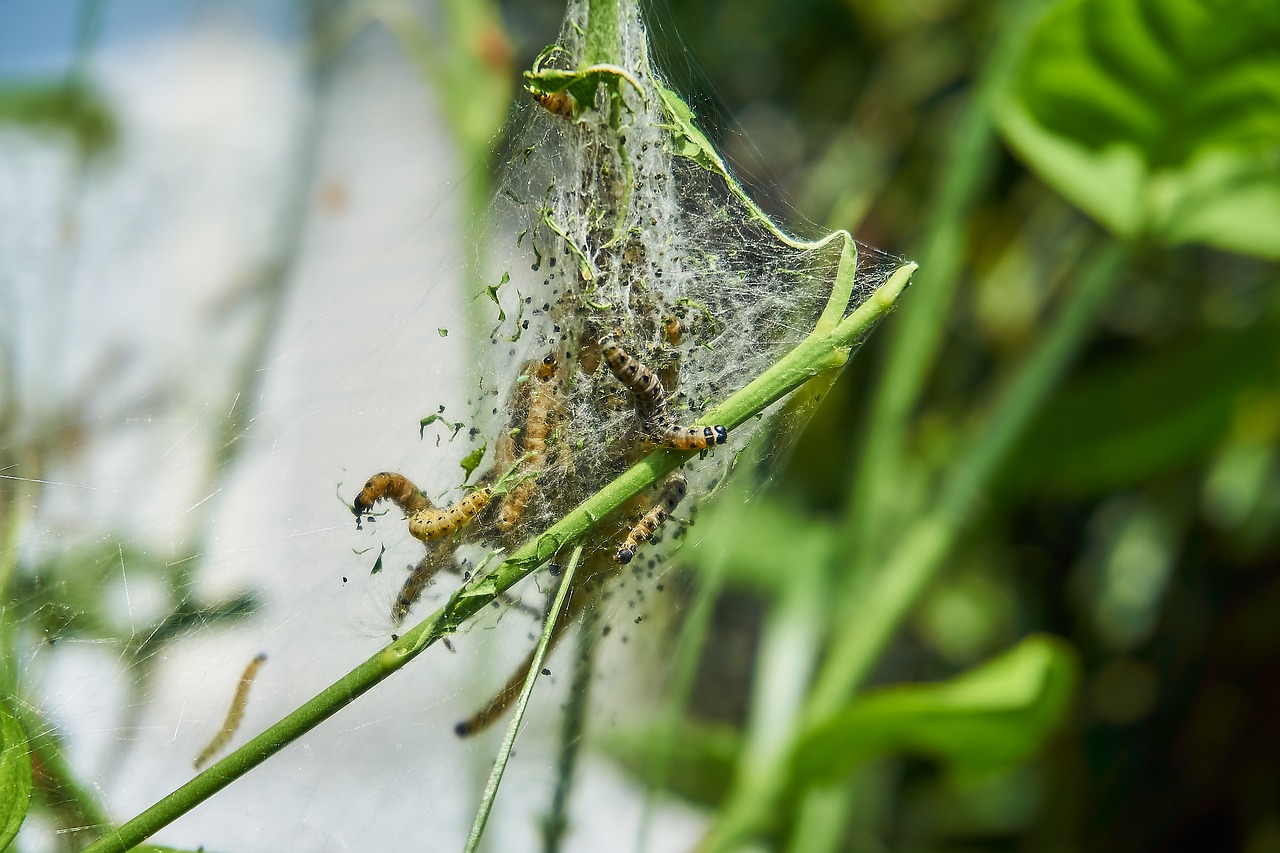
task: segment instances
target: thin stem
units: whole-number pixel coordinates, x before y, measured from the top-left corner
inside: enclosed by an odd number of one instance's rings
[[[464,849],[464,853],[474,853],[479,844],[508,761],[523,720],[533,688],[542,669],[544,660],[556,625],[564,609],[584,547],[579,543],[575,548],[563,574],[552,606],[548,613],[540,639],[532,659],[513,713],[483,792],[482,798]]]
[[[585,728],[599,627],[599,610],[589,607],[583,612],[577,634],[577,653],[562,724],[560,752],[557,764],[557,778],[549,812],[543,823],[543,853],[559,853],[569,825],[568,805],[576,773],[577,761]]]
[[[800,578],[785,587],[786,594],[770,611],[762,630],[747,730],[734,784],[735,796],[731,797],[721,823],[699,846],[713,850],[726,849],[725,836],[718,831],[752,823],[761,817],[752,811],[758,802],[775,802],[788,783],[787,775],[776,771],[788,763],[794,734],[803,722],[806,693],[822,641],[822,584]],[[808,570],[816,572],[821,567],[809,565]]]
[[[85,849],[85,853],[124,853],[234,781],[334,714],[392,674],[446,634],[453,633],[464,622],[567,545],[583,538],[598,522],[622,506],[624,502],[690,458],[694,453],[661,448],[627,470],[541,534],[524,545],[493,571],[458,589],[440,609],[246,744],[99,841]],[[845,362],[851,349],[894,304],[916,268],[908,264],[897,271],[829,334],[813,334],[761,375],[706,414],[705,421],[735,428],[814,377]]]

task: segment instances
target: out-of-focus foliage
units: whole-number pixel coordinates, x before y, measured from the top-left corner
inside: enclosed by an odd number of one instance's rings
[[[83,159],[89,159],[107,153],[115,143],[118,131],[113,113],[93,88],[80,81],[61,81],[56,83],[0,84],[0,127],[10,124],[65,137],[71,141]]]
[[[1272,320],[1266,319],[1242,331],[1208,330],[1181,340],[1175,345],[1156,347],[1113,367],[1085,372],[1068,384],[1031,427],[1020,448],[1007,465],[1004,483],[1023,492],[1097,496],[1115,488],[1171,472],[1210,458],[1235,429],[1236,412],[1249,396],[1280,385],[1280,331]],[[1262,423],[1262,433],[1275,433]]]
[[[1025,850],[1279,849],[1280,653],[1280,334],[1280,135],[1280,7],[1268,0],[975,0],[809,0],[677,0],[655,8],[658,59],[696,109],[701,128],[773,208],[912,258],[930,254],[896,316],[868,344],[770,475],[738,478],[750,502],[729,490],[687,537],[703,544],[685,551],[701,588],[721,590],[686,688],[689,712],[672,726],[642,726],[605,744],[640,779],[705,805],[772,849]],[[908,403],[876,534],[887,552],[932,541],[938,499],[985,445],[1008,382],[1036,356],[1098,258],[1120,258],[1108,309],[1090,317],[1060,386],[1049,376],[1034,415],[977,486],[926,590],[894,589],[880,548],[867,559],[850,531],[877,396],[907,320],[933,313],[939,333],[919,354],[927,375]],[[507,4],[500,27],[492,5],[447,2],[437,31],[394,2],[349,6],[354,32],[379,19],[429,79],[468,164],[481,161],[516,75],[551,36],[531,24],[559,20],[563,3]],[[174,567],[109,543],[91,553],[65,554],[24,574],[18,596],[37,611],[26,623],[56,637],[124,638],[103,593],[116,560],[169,580]],[[110,150],[116,131],[109,112],[84,83],[58,83],[0,93],[0,120],[70,137],[85,158]],[[885,644],[858,650],[875,665],[852,680],[865,688],[808,717],[802,709],[850,628],[884,623]],[[256,603],[248,596],[206,606],[182,600],[138,635],[169,641],[191,625],[248,615]],[[0,804],[20,802],[23,763],[31,786],[26,740],[1,711]],[[46,788],[67,789],[45,726],[28,726]],[[899,596],[906,618],[891,617],[868,596],[878,579]],[[777,673],[789,674],[797,707],[774,707]],[[467,175],[472,213],[487,194],[482,168]],[[769,802],[759,814],[734,812],[735,803]]]
[[[1026,759],[1060,721],[1074,694],[1075,666],[1071,649],[1056,638],[1031,637],[1004,654],[947,682],[887,687],[872,690],[806,733],[795,750],[792,784],[798,787],[838,780],[862,764],[880,756],[903,753],[935,758],[963,775],[990,773]]]
[[[30,800],[32,785],[32,767],[26,738],[20,723],[11,713],[4,702],[0,702],[0,849],[6,848],[16,835],[24,819]]]
[[[251,616],[260,606],[254,595],[247,593],[220,602],[204,605],[175,591],[183,584],[173,578],[176,568],[194,559],[162,560],[133,545],[109,540],[88,548],[64,552],[17,579],[11,593],[33,611],[27,627],[36,630],[48,641],[76,640],[120,645],[136,658],[145,659],[158,646],[190,632],[194,628],[229,623]],[[120,611],[102,607],[101,602],[123,594],[120,566],[127,563],[131,574],[155,582],[158,589],[168,589],[170,597],[159,620],[142,630]]]
[[[1060,386],[1037,409],[968,509],[970,521],[870,677],[876,687],[838,713],[855,715],[860,702],[978,676],[1029,633],[1051,631],[1076,650],[1080,688],[1055,700],[1070,719],[1017,770],[969,785],[937,771],[939,754],[911,747],[946,732],[936,719],[899,706],[883,711],[905,761],[867,763],[831,789],[827,809],[783,798],[758,828],[767,843],[790,849],[1144,849],[1273,847],[1280,836],[1280,809],[1258,806],[1257,792],[1280,786],[1273,760],[1280,631],[1264,615],[1280,601],[1280,399],[1277,395],[1280,217],[1280,15],[1275,4],[1153,0],[904,4],[863,0],[783,5],[742,0],[675,4],[657,14],[689,44],[659,51],[710,129],[761,193],[791,194],[798,214],[920,261],[922,252],[954,259],[955,273],[924,263],[897,314],[851,366],[767,487],[750,483],[745,505],[731,495],[701,518],[694,538],[712,545],[684,552],[703,578],[732,590],[707,627],[707,647],[689,689],[692,714],[674,738],[667,785],[699,801],[735,806],[772,783],[757,777],[761,750],[783,749],[784,734],[761,732],[771,615],[808,594],[821,656],[850,621],[878,621],[848,528],[870,416],[898,334],[936,275],[956,275],[955,295],[939,303],[946,319],[922,389],[912,400],[879,534],[892,550],[984,440],[994,403],[1041,343],[1095,259],[1125,244],[1112,295]],[[1022,20],[1026,36],[1006,64],[999,54]],[[627,763],[648,780],[657,778],[638,745]],[[808,753],[843,768],[833,740]],[[861,719],[847,731],[873,739],[875,727]],[[981,759],[976,741],[953,757]],[[838,606],[845,591],[864,608]]]
[[[1036,29],[1019,76],[1011,84],[1001,112],[1002,128],[1019,155],[1054,189],[1109,228],[1128,238],[1150,237],[1167,243],[1196,241],[1280,259],[1280,49],[1280,6],[1264,0],[1227,4],[1203,0],[1076,0],[1054,4]]]
[[[444,23],[441,32],[434,32],[411,4],[402,0],[381,0],[375,3],[357,7],[352,19],[358,27],[366,14],[384,24],[422,73],[424,82],[434,88],[447,119],[447,124],[459,146],[464,162],[485,158],[492,144],[495,131],[508,111],[512,95],[514,73],[512,48],[493,3],[468,0],[446,0],[442,3]]]

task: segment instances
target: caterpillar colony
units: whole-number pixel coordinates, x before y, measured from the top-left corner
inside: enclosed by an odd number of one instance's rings
[[[481,475],[439,507],[403,473],[383,472],[370,478],[352,504],[358,520],[383,500],[403,510],[409,532],[428,548],[392,603],[392,622],[402,621],[437,574],[471,564],[475,554],[517,550],[645,455],[662,446],[687,455],[681,468],[596,524],[585,546],[567,616],[558,620],[552,643],[618,573],[651,574],[664,558],[663,527],[678,504],[688,516],[723,478],[737,453],[782,402],[758,418],[730,427],[703,416],[709,407],[742,388],[807,337],[828,309],[835,281],[853,246],[846,233],[807,242],[786,235],[748,199],[697,127],[691,109],[668,89],[649,62],[647,36],[636,3],[618,3],[619,64],[585,64],[588,0],[572,0],[557,43],[543,51],[524,79],[531,98],[511,134],[489,215],[479,268],[488,279],[479,299],[494,310],[488,348],[475,361],[473,436],[489,439]],[[855,251],[857,273],[842,314],[863,301],[898,263],[887,256]],[[520,672],[480,713],[458,725],[460,735],[478,731],[500,716],[519,687]]]

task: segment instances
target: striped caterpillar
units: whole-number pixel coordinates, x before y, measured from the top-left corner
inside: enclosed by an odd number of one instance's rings
[[[527,412],[522,433],[523,451],[525,455],[522,472],[528,478],[521,482],[503,499],[496,524],[498,530],[505,533],[515,526],[537,487],[536,476],[546,464],[547,437],[549,432],[552,410],[557,398],[550,384],[558,368],[558,361],[554,355],[548,355],[540,362],[530,362],[525,374],[531,381],[535,378],[541,384],[528,390]]]
[[[635,397],[637,409],[648,435],[658,443],[681,450],[704,450],[711,446],[727,441],[727,430],[723,425],[682,427],[678,425],[668,411],[665,390],[656,374],[624,350],[614,335],[604,335],[598,342],[602,354],[612,373]]]
[[[446,508],[437,508],[414,484],[401,474],[383,471],[369,479],[353,503],[353,509],[358,519],[380,500],[389,500],[401,508],[408,518],[408,528],[411,535],[422,541],[430,541],[451,535],[471,520],[488,504],[493,494],[490,488],[477,489]]]
[[[658,500],[631,530],[622,545],[618,548],[615,557],[620,564],[627,564],[632,560],[640,547],[649,541],[657,530],[685,497],[687,490],[687,480],[681,472],[677,471],[672,473],[665,482],[663,490]]]

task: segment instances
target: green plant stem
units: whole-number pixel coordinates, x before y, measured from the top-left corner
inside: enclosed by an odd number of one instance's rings
[[[1081,275],[1075,289],[1068,293],[1053,327],[1011,381],[946,482],[934,508],[899,538],[890,558],[876,573],[870,584],[834,624],[844,626],[833,639],[806,706],[803,725],[796,728],[793,737],[839,710],[863,681],[890,638],[941,565],[984,488],[1039,405],[1049,395],[1093,327],[1094,320],[1119,281],[1126,248],[1109,242]],[[722,819],[699,848],[707,853],[733,850],[765,827],[775,811],[776,799],[764,796],[770,789],[736,788],[722,812]],[[781,762],[759,771],[788,779],[788,766]],[[787,790],[781,782],[771,790]]]
[[[545,621],[543,631],[531,662],[497,756],[483,792],[482,798],[464,849],[464,853],[475,853],[480,841],[526,711],[535,684],[542,668],[556,624],[563,612],[584,547],[580,543],[574,550],[566,566],[553,603]]]
[[[820,853],[824,851],[838,850],[845,829],[850,797],[850,784],[826,786],[806,792],[797,811],[787,849],[791,853]]]
[[[138,844],[327,719],[413,659],[442,636],[456,631],[459,625],[566,546],[582,538],[596,523],[618,509],[624,502],[695,454],[661,448],[637,463],[509,557],[493,571],[456,590],[445,605],[384,649],[379,651],[277,723],[169,795],[85,849],[85,853],[121,853]],[[860,306],[828,333],[814,333],[761,375],[706,414],[705,421],[735,428],[816,376],[843,364],[856,344],[895,303],[916,268],[912,264],[898,269]]]
[[[619,30],[619,15],[618,0],[588,0],[588,15],[582,67],[604,64],[621,65],[621,46]]]
[[[543,823],[543,853],[560,853],[569,826],[568,807],[576,773],[577,761],[585,732],[600,620],[599,609],[588,608],[583,612],[577,633],[576,656],[572,670],[572,678],[561,727],[560,750],[557,762],[556,783],[549,811]]]
[[[787,593],[770,610],[761,633],[748,725],[734,783],[735,794],[722,813],[722,826],[730,828],[757,822],[763,816],[742,811],[754,808],[756,803],[777,801],[788,782],[787,775],[776,771],[788,763],[794,734],[802,723],[807,689],[822,642],[823,612],[822,583],[800,578],[785,587]],[[722,849],[721,838],[713,834],[703,844],[711,849]],[[812,566],[807,569],[816,572],[820,567]]]

